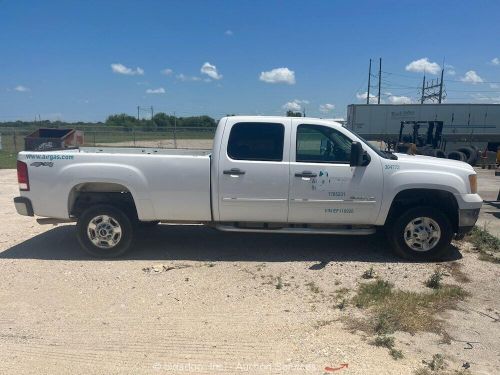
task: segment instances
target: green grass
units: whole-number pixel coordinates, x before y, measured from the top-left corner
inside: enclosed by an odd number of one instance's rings
[[[369,269],[365,271],[362,275],[362,278],[367,279],[371,279],[375,277],[375,273],[373,267],[370,267]]]
[[[306,285],[311,292],[316,294],[321,292],[321,289],[312,281],[307,283],[306,284]]]
[[[402,359],[404,356],[401,350],[399,350],[394,347],[395,345],[395,341],[394,337],[382,335],[382,336],[378,335],[372,343],[374,345],[379,347],[383,347],[389,349],[389,353],[393,359],[398,360],[398,359]]]
[[[392,292],[393,286],[389,282],[379,279],[374,282],[360,285],[357,295],[352,299],[356,307],[364,308],[376,303],[382,301],[388,297]]]
[[[438,289],[442,287],[442,283],[441,282],[443,277],[443,273],[439,270],[435,270],[435,272],[430,276],[428,280],[425,281],[425,285],[429,288],[434,289]]]
[[[414,371],[413,375],[471,375],[471,372],[467,369],[462,369],[458,370],[454,369],[446,369],[447,365],[444,356],[440,354],[434,354],[430,361],[422,361],[426,367],[422,367]]]
[[[283,288],[283,284],[281,276],[278,276],[276,280],[276,286],[275,284],[276,289],[281,289]]]
[[[500,264],[500,239],[499,239],[491,234],[484,228],[480,228],[475,226],[471,232],[466,236],[465,240],[471,242],[479,253],[479,259],[485,261]]]
[[[0,151],[0,169],[11,169],[11,168],[15,169],[16,168],[17,154],[16,154],[12,152]]]
[[[456,307],[457,302],[465,299],[469,294],[459,286],[443,285],[438,289],[434,289],[430,292],[411,292],[394,289],[392,284],[382,280],[360,285],[357,292],[351,301],[358,307],[370,310],[367,322],[358,322],[357,327],[381,335],[401,331],[408,332],[412,334],[422,331],[441,333],[442,329],[439,321],[435,316],[438,312]]]

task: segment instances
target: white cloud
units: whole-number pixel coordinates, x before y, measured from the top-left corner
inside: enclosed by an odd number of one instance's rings
[[[491,88],[495,89],[500,88],[500,85],[495,83],[490,83],[489,87],[490,85],[490,89]]]
[[[205,62],[202,66],[200,70],[201,73],[204,74],[208,75],[211,78],[215,80],[219,80],[222,79],[223,76],[222,75],[218,73],[216,66],[209,63],[210,62]]]
[[[181,73],[176,76],[177,79],[184,82],[193,81],[200,81],[201,79],[200,77],[184,75],[185,74]]]
[[[491,64],[496,65],[500,65],[500,58],[496,57],[491,60]]]
[[[321,104],[319,107],[319,111],[323,113],[327,113],[332,111],[335,107],[335,105],[333,104],[328,103],[324,104]]]
[[[454,66],[449,64],[446,64],[444,65],[446,74],[449,75],[453,76],[456,75],[456,71]]]
[[[286,67],[276,68],[269,71],[261,72],[259,79],[267,83],[283,83],[291,85],[295,83],[295,72],[291,70]]]
[[[361,100],[366,101],[367,97],[367,92],[363,92],[365,93],[357,93],[356,96],[358,100]],[[377,103],[377,99],[378,97],[372,94],[370,94],[370,103]]]
[[[406,96],[402,96],[390,95],[387,99],[390,104],[411,104],[412,102],[411,98],[410,98]]]
[[[166,91],[165,90],[163,87],[158,87],[160,88],[152,89],[147,89],[146,92],[148,94],[165,94]]]
[[[111,68],[114,73],[128,75],[144,75],[144,71],[142,68],[138,67],[135,69],[129,68],[119,63],[114,63],[116,64],[111,64]]]
[[[308,100],[303,100],[295,99],[291,101],[286,103],[282,106],[283,109],[288,110],[296,111],[300,111],[302,110],[304,105],[306,104],[310,104]]]
[[[475,84],[484,82],[484,80],[473,70],[469,70],[471,71],[467,71],[464,76],[459,79],[463,82]]]
[[[472,100],[483,103],[500,104],[500,96],[493,97],[491,96],[487,96],[481,93],[475,93],[470,96],[474,99]]]
[[[232,36],[234,34],[233,31],[228,29],[228,30],[225,31],[225,35],[228,36]]]
[[[439,73],[441,69],[440,65],[435,62],[430,62],[428,58],[426,57],[410,62],[405,68],[406,71],[415,72],[423,72],[433,74],[437,74]]]
[[[167,68],[160,71],[160,73],[164,75],[167,75],[168,76],[173,74],[173,70],[169,68]]]
[[[29,92],[30,90],[29,88],[22,85],[19,85],[15,87],[14,90],[20,92]]]

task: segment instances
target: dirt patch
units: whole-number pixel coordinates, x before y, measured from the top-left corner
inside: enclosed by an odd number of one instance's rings
[[[471,373],[495,374],[500,372],[499,343],[500,294],[499,290],[500,270],[497,264],[482,261],[462,243],[457,243],[451,268],[445,263],[408,263],[392,255],[383,236],[345,237],[224,233],[206,227],[161,225],[143,232],[136,248],[121,260],[109,261],[91,259],[81,251],[75,238],[73,225],[39,226],[33,218],[17,216],[11,199],[18,194],[15,170],[0,170],[0,374],[76,373],[95,374],[221,374],[323,374],[328,369],[340,368],[338,374],[412,374],[439,353],[448,365],[444,371],[461,370],[464,363],[469,363]],[[442,284],[459,286],[471,295],[463,301],[458,300],[454,309],[443,308],[437,315],[449,337],[418,330],[413,334],[397,331],[393,334],[395,350],[400,350],[403,358],[395,360],[387,346],[372,345],[376,335],[359,331],[352,333],[342,321],[347,317],[367,318],[370,308],[356,308],[351,302],[360,286],[381,279],[394,285],[393,289],[411,293],[434,293],[423,284],[438,267],[443,273]],[[456,275],[456,266],[471,282],[460,282]]]

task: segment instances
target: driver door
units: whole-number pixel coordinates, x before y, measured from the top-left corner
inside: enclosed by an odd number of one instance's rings
[[[294,223],[355,224],[372,224],[377,217],[382,196],[382,175],[377,158],[365,166],[350,167],[350,151],[353,140],[349,137],[349,133],[332,126],[307,123],[302,123],[299,118],[294,121],[291,148],[289,212],[288,221]]]

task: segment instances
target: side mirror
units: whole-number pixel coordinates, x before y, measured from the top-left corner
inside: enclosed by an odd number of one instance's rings
[[[363,160],[363,156],[364,152],[361,143],[357,142],[353,142],[351,146],[350,165],[351,167],[360,166],[364,164]]]

